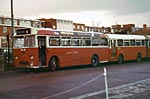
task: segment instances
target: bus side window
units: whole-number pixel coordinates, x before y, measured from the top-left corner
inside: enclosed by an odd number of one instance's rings
[[[135,40],[130,40],[131,46],[135,46]]]
[[[136,43],[137,46],[141,46],[141,41],[139,40],[137,40]]]
[[[61,41],[61,45],[64,46],[71,46],[71,37],[62,37]]]
[[[92,41],[92,46],[98,46],[99,44],[99,40],[100,42],[99,38],[93,38]]]
[[[81,46],[82,45],[81,38],[72,38],[72,46]]]
[[[123,40],[117,40],[118,46],[123,46]]]
[[[60,39],[59,38],[51,37],[49,40],[49,45],[52,46],[59,46],[60,44]]]
[[[143,46],[146,45],[146,41],[144,40],[142,40],[142,44]]]
[[[124,46],[129,46],[129,42],[124,42]]]
[[[91,46],[91,38],[83,38],[83,46]]]
[[[102,46],[108,46],[108,40],[105,38],[101,38],[99,41],[99,45]]]

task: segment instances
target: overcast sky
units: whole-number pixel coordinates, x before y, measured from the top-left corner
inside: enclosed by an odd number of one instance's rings
[[[34,19],[39,18],[55,18],[62,19],[71,20],[78,23],[83,23],[87,25],[104,26],[110,26],[116,24],[125,24],[132,23],[140,27],[144,24],[147,24],[150,28],[150,0],[13,0],[14,4],[14,15],[15,17],[32,18]],[[0,15],[9,16],[10,16],[10,0],[0,0]]]

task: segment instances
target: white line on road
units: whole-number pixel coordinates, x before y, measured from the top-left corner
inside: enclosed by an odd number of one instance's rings
[[[102,74],[100,75],[99,75],[92,79],[80,85],[70,89],[56,94],[49,96],[41,98],[42,99],[47,99],[51,98],[65,94],[75,90],[84,86],[94,81],[103,76],[103,74]]]
[[[143,91],[147,90],[150,90],[148,89],[143,89],[145,90],[141,89],[144,90],[142,91],[141,92],[141,90],[139,85],[148,84],[150,87],[150,79],[144,79],[146,80],[142,80],[131,83],[126,84],[111,88],[109,88],[109,93],[111,93],[115,94],[112,92],[117,91],[116,93],[119,95],[122,94],[122,96],[127,97],[131,96],[133,94],[128,94],[127,96],[127,93],[124,93],[130,90],[132,90],[132,93],[139,93],[144,92]],[[105,88],[104,90],[96,91],[98,92],[93,92],[86,94],[75,97],[69,98],[72,99],[81,99],[89,97],[96,95],[97,95],[101,94],[105,92]],[[117,96],[118,95],[114,96],[117,97]],[[145,88],[147,87],[146,85]],[[122,90],[125,89],[124,91]],[[114,97],[113,95],[112,98]],[[111,98],[110,96],[109,98]]]

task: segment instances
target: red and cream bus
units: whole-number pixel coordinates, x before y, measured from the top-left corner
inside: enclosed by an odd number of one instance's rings
[[[149,59],[150,57],[150,35],[144,35],[146,39],[146,55]]]
[[[16,31],[16,35],[14,37],[14,47],[13,51],[14,57],[14,65],[15,67],[36,68],[48,67],[53,71],[57,70],[59,68],[70,66],[85,65],[90,64],[93,66],[97,66],[99,63],[113,61],[117,61],[120,63],[127,60],[134,60],[141,61],[142,58],[146,57],[146,49],[145,38],[144,36],[134,35],[127,35],[105,34],[85,32],[69,31],[64,31],[45,29],[37,29],[37,30],[26,28],[28,29],[19,29]]]
[[[118,63],[123,63],[123,61],[132,60],[137,60],[138,62],[142,60],[142,58],[145,58],[146,56],[146,44],[145,37],[141,35],[129,35],[113,34],[105,34],[107,35],[106,37],[109,41],[110,47],[111,57],[110,61],[118,61]]]

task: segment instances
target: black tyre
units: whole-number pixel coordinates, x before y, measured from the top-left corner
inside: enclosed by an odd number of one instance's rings
[[[142,56],[139,52],[137,55],[137,62],[141,62],[142,60]]]
[[[91,64],[93,67],[98,66],[99,62],[99,58],[95,55],[92,57]]]
[[[58,59],[55,57],[53,57],[50,62],[49,65],[50,70],[52,71],[56,71],[57,70],[59,66],[58,65]]]
[[[118,59],[118,63],[121,64],[122,64],[124,60],[122,55],[119,55]]]

